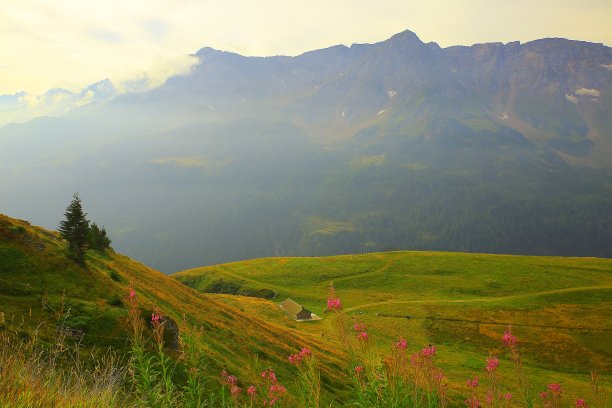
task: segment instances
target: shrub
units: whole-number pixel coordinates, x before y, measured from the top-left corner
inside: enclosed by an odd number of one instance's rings
[[[114,281],[117,282],[121,282],[122,280],[120,276],[115,270],[111,270],[109,273],[110,278]]]

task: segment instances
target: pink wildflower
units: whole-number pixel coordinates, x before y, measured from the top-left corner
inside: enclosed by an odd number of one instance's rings
[[[129,299],[132,300],[135,298],[136,294],[135,290],[132,288],[130,288],[129,293]]]
[[[287,392],[286,391],[285,387],[279,384],[273,384],[270,388],[269,393],[270,399],[267,404],[271,406],[276,404],[280,398],[280,394],[281,395]]]
[[[277,380],[274,372],[270,369],[267,369],[261,373],[261,377],[265,379],[269,379],[272,382],[276,382]]]
[[[358,365],[357,367],[356,365],[354,369],[357,374],[358,375],[359,375],[363,372],[364,368],[362,365]]]
[[[342,305],[340,299],[338,298],[331,298],[327,300],[327,309],[330,311],[342,310]]]
[[[236,398],[241,394],[242,390],[241,388],[236,385],[233,385],[231,388],[230,392],[232,397],[235,398]]]
[[[575,402],[575,404],[576,408],[588,408],[586,401],[583,399],[577,399]]]
[[[494,356],[494,357],[487,358],[487,362],[486,371],[491,372],[492,372],[496,371],[499,365],[499,361],[497,357]]]
[[[311,350],[305,347],[303,348],[302,348],[300,352],[289,356],[288,358],[290,363],[295,365],[299,365],[303,359],[313,356]]]
[[[467,382],[467,386],[471,388],[476,388],[478,385],[478,377],[474,377],[472,380],[468,380]]]
[[[329,286],[329,291],[327,303],[327,310],[330,311],[337,311],[342,309],[342,305],[340,299],[336,296],[335,289],[332,281]]]
[[[544,400],[548,398],[548,393],[546,392],[541,392],[540,395],[540,397]]]
[[[422,352],[421,352],[424,357],[430,357],[435,356],[436,352],[436,350],[435,346],[431,345],[430,346],[422,349]]]
[[[366,341],[368,340],[368,336],[367,332],[364,331],[359,333],[358,332],[357,337],[358,339],[365,342]]]
[[[491,405],[493,401],[494,397],[492,392],[490,391],[488,391],[486,397],[485,396],[485,400],[489,406],[490,405]]]
[[[512,395],[511,393],[506,393],[504,396],[505,399],[507,400],[511,400],[513,396]]]
[[[508,326],[508,328],[505,332],[502,338],[503,343],[508,347],[511,348],[515,346],[517,342],[517,338],[513,335],[511,326]]]
[[[230,376],[227,376],[226,380],[229,385],[235,386],[237,383],[237,377],[233,375],[228,375]]]
[[[249,386],[247,390],[247,393],[251,399],[252,398],[255,396],[256,392],[256,387],[252,385],[250,386]]]
[[[560,394],[561,392],[561,388],[560,384],[556,383],[552,383],[548,385],[548,389],[554,394]]]
[[[400,338],[396,343],[396,348],[399,350],[405,350],[407,346],[407,342],[406,339],[402,338]]]
[[[353,326],[354,330],[357,332],[365,331],[366,329],[365,324],[359,322],[355,322]]]
[[[273,393],[286,393],[286,388],[283,386],[279,384],[273,384],[270,388],[270,392]]]
[[[153,324],[160,323],[163,318],[164,317],[160,314],[156,312],[153,312],[151,316],[151,321]]]
[[[290,363],[294,365],[299,365],[301,362],[302,358],[300,354],[293,354],[288,357]]]

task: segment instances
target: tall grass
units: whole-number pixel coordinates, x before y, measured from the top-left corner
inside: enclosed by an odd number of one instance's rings
[[[42,345],[36,341],[36,334],[30,338],[20,338],[17,333],[5,330],[0,333],[0,407],[38,408],[57,407],[121,407],[129,398],[123,386],[126,378],[126,366],[113,352],[106,353],[101,357],[91,355],[85,358],[78,346],[66,346],[63,335],[58,335],[52,345]]]
[[[111,353],[83,356],[78,343],[68,342],[60,329],[52,343],[44,343],[37,340],[37,330],[29,337],[19,337],[19,331],[9,328],[0,313],[0,392],[0,407],[96,407],[196,408],[287,407],[322,408],[320,370],[317,358],[309,348],[302,348],[287,358],[296,370],[294,392],[291,396],[271,367],[259,369],[254,383],[246,383],[224,370],[219,374],[209,372],[202,333],[189,328],[186,322],[179,338],[179,350],[170,352],[163,336],[168,321],[158,309],[147,320],[143,319],[135,290],[131,288],[125,302],[128,310],[127,328],[130,336],[129,359],[122,359]],[[331,325],[338,343],[347,352],[346,379],[353,391],[348,406],[375,408],[413,407],[418,408],[443,408],[451,403],[447,393],[450,382],[436,361],[438,350],[432,344],[412,353],[407,352],[407,339],[400,338],[393,342],[388,353],[382,356],[375,352],[374,339],[365,324],[347,315],[332,285],[330,285],[327,308]],[[590,401],[582,399],[571,400],[565,396],[561,384],[552,383],[537,397],[523,368],[518,341],[510,326],[500,338],[514,369],[514,374],[503,379],[498,370],[500,359],[491,355],[483,363],[482,376],[467,380],[464,403],[468,407],[506,408],[510,406],[554,408],[572,406],[579,408],[606,408],[606,391],[600,386],[597,373],[591,374],[592,394]],[[521,392],[516,396],[507,391],[511,385]],[[64,311],[59,311],[59,324]]]

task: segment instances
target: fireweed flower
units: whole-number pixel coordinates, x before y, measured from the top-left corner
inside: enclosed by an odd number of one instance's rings
[[[163,316],[160,314],[156,312],[153,312],[151,316],[151,321],[153,324],[160,323],[162,322]]]
[[[436,350],[435,346],[431,345],[430,346],[422,349],[421,354],[425,357],[430,357],[435,356],[436,352]]]
[[[327,303],[327,310],[330,311],[338,311],[342,309],[342,305],[340,299],[336,296],[335,289],[333,285],[333,282],[331,282],[329,288],[329,293]]]
[[[235,398],[239,397],[242,391],[242,388],[238,387],[237,385],[233,385],[231,388],[230,392],[232,397]]]
[[[247,393],[251,399],[254,398],[254,397],[256,393],[256,387],[252,385],[248,387],[247,392]]]
[[[548,389],[554,394],[556,395],[561,393],[561,388],[560,384],[556,383],[552,383],[548,385]]]
[[[355,322],[353,326],[353,327],[356,332],[361,332],[366,330],[365,324],[359,322]]]
[[[474,377],[472,380],[468,380],[467,382],[467,386],[474,389],[475,388],[478,386],[478,377]]]
[[[492,372],[496,371],[499,365],[499,361],[497,357],[494,356],[494,357],[487,358],[487,362],[486,371],[491,372]]]
[[[277,381],[276,376],[273,370],[269,369],[266,369],[266,370],[262,372],[261,377],[265,379],[267,379],[274,383]]]
[[[279,384],[274,384],[270,387],[270,391],[276,393],[285,393],[286,391],[285,387]]]
[[[504,396],[505,399],[507,400],[511,400],[513,396],[512,395],[511,393],[506,393]]]
[[[129,300],[133,300],[135,298],[136,294],[135,290],[132,288],[130,288],[129,293]]]
[[[288,356],[289,362],[294,365],[299,365],[302,361],[304,359],[308,358],[312,356],[312,354],[311,350],[305,347],[303,348],[302,348],[300,352],[295,354],[291,355]]]
[[[359,366],[355,366],[354,369],[358,376],[363,372],[364,368],[362,365],[357,365]]]
[[[577,399],[575,402],[575,404],[576,408],[588,408],[586,401],[583,399]]]
[[[546,392],[541,392],[540,395],[540,397],[544,400],[548,398],[548,393]]]
[[[295,354],[293,355],[289,355],[288,359],[289,359],[290,364],[297,365],[301,362],[301,357],[299,354]]]
[[[517,338],[513,335],[511,326],[509,325],[502,338],[503,343],[509,348],[513,348],[516,344],[517,342]]]
[[[407,346],[407,342],[406,339],[402,338],[400,338],[396,343],[396,348],[399,350],[405,350]]]
[[[271,385],[269,391],[269,395],[270,398],[267,404],[271,406],[276,404],[280,398],[281,395],[286,393],[286,389],[284,386],[274,383],[276,384]]]
[[[338,298],[331,298],[327,300],[327,309],[330,311],[335,311],[340,310],[342,309],[342,305],[340,299]]]
[[[357,339],[365,342],[366,341],[368,340],[368,336],[367,332],[361,332],[357,334]]]

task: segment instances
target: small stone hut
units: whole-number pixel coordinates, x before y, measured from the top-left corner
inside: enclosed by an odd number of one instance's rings
[[[280,305],[289,316],[290,317],[296,320],[308,320],[312,319],[312,312],[306,309],[288,297],[287,299],[280,303]]]

